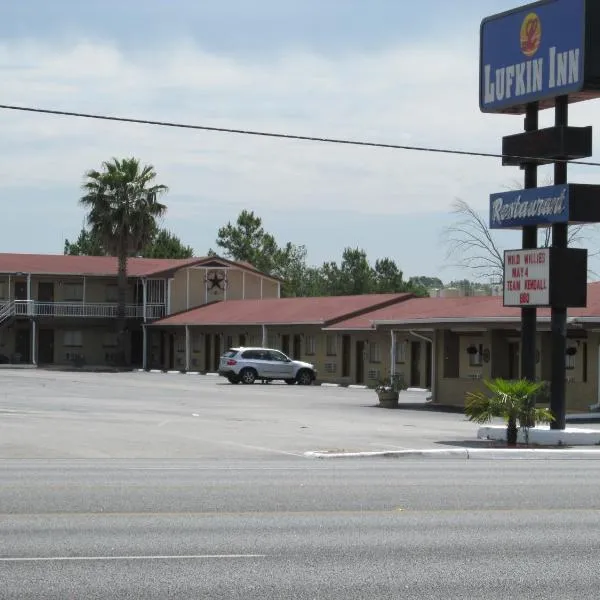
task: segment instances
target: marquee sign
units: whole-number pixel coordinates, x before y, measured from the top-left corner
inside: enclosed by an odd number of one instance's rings
[[[480,31],[480,107],[483,112],[525,113],[525,104],[540,101],[540,108],[551,107],[556,96],[568,95],[570,102],[599,97],[600,66],[598,62],[600,42],[597,33],[600,22],[600,7],[595,0],[543,0],[523,7],[488,17],[482,21]]]
[[[506,251],[504,255],[504,306],[548,306],[550,302],[550,248],[530,250],[514,250]]]
[[[585,307],[587,300],[587,250],[582,249],[546,247],[548,248],[510,250],[504,251],[503,297],[503,306],[520,307],[547,307],[551,306],[572,307]]]

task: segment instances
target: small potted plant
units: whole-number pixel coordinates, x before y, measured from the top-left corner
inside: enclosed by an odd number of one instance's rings
[[[379,401],[379,406],[386,408],[394,408],[398,406],[399,394],[401,390],[405,388],[403,378],[401,374],[396,374],[389,377],[379,380],[375,388]]]

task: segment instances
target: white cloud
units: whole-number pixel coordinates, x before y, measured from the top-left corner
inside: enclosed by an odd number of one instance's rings
[[[376,54],[328,58],[323,56],[297,53],[274,56],[270,62],[213,55],[186,40],[175,46],[150,46],[146,52],[126,55],[112,44],[86,41],[59,47],[31,41],[0,44],[0,73],[3,79],[3,103],[17,104],[209,125],[451,148],[500,151],[502,136],[521,130],[521,118],[481,115],[477,103],[477,45],[474,39],[468,45],[458,40],[440,40],[437,45],[401,46]],[[3,111],[0,116],[3,135],[0,144],[0,174],[5,188],[27,185],[43,189],[53,185],[72,186],[75,196],[84,171],[113,156],[134,155],[155,165],[162,181],[170,185],[169,213],[177,218],[200,218],[198,209],[183,197],[198,197],[221,204],[243,204],[262,213],[286,203],[318,213],[321,207],[385,214],[399,214],[447,211],[456,195],[477,206],[486,207],[488,194],[521,177],[519,170],[500,167],[500,159],[470,158],[438,154],[321,144],[152,127]],[[571,111],[582,125],[592,122],[589,102]],[[60,200],[73,206],[73,197]]]

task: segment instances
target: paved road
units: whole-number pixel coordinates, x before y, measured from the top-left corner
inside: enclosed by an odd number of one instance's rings
[[[373,390],[277,385],[232,386],[219,377],[191,375],[138,373],[112,374],[76,373],[29,370],[0,370],[0,458],[196,458],[300,455],[309,450],[388,450],[407,448],[429,448],[475,440],[477,427],[461,415],[408,410],[387,410],[376,407],[377,399]]]
[[[600,466],[598,461],[453,461],[398,460],[316,461],[291,457],[274,457],[269,460],[67,460],[0,460],[0,597],[4,599],[127,598],[295,599],[466,598],[589,599],[597,596],[600,540]]]
[[[598,595],[597,552],[600,547],[600,461],[367,459],[309,460],[302,455],[307,450],[373,450],[444,447],[473,443],[476,429],[460,415],[376,408],[373,391],[275,385],[231,386],[211,377],[149,374],[101,374],[0,370],[0,599],[143,598],[277,599],[430,598],[590,598]]]

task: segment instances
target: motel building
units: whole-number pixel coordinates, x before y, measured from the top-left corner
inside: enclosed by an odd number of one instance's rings
[[[407,386],[431,389],[433,402],[446,405],[463,405],[466,392],[483,388],[483,379],[520,377],[520,309],[504,307],[501,296],[439,297],[417,298],[407,293],[315,298],[280,298],[281,282],[247,265],[217,257],[177,260],[132,258],[129,262],[127,317],[127,357],[131,368],[203,373],[216,371],[220,355],[232,346],[264,346],[278,348],[291,357],[315,364],[320,382],[372,385],[391,374],[400,374]],[[43,366],[106,367],[113,364],[116,340],[116,301],[117,263],[116,258],[51,255],[0,254],[0,362]],[[600,283],[588,284],[587,308],[568,310],[568,347],[565,359],[567,374],[567,411],[579,412],[600,401]],[[536,372],[540,380],[550,381],[551,372],[550,310],[538,309]]]

